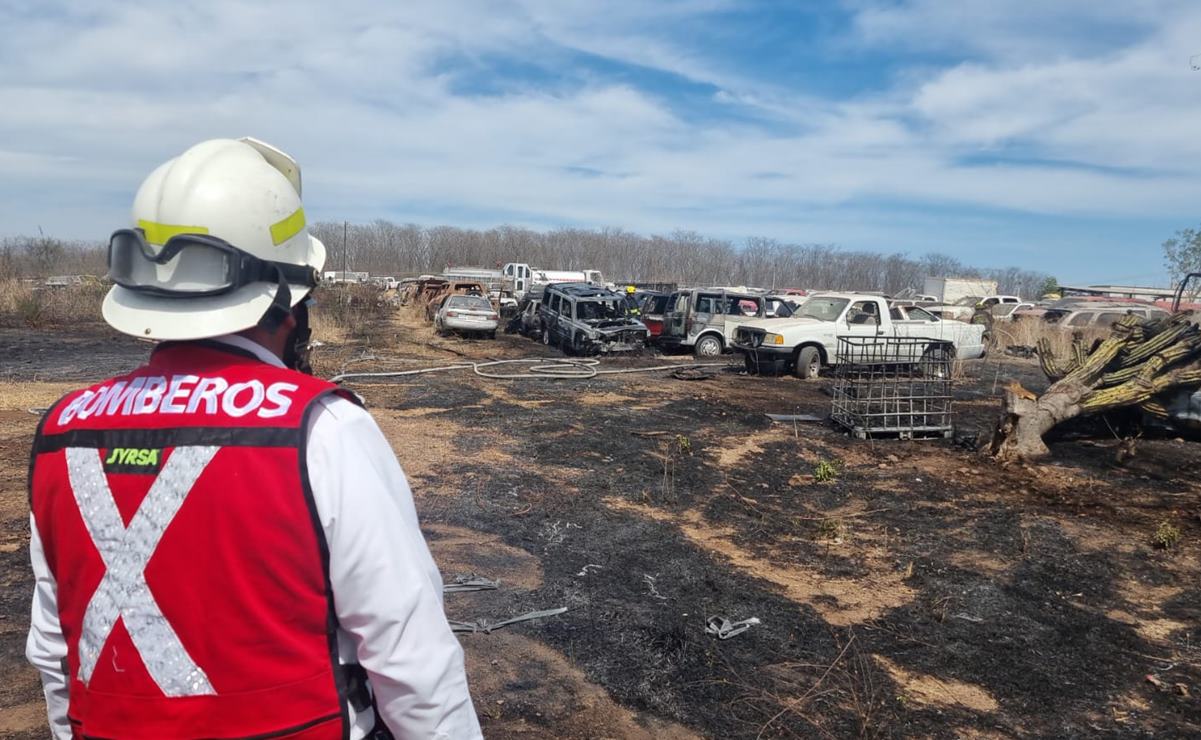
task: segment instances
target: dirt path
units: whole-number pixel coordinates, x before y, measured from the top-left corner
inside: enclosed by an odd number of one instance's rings
[[[1118,467],[1105,437],[1060,440],[1050,465],[1001,469],[952,442],[854,442],[823,424],[772,425],[765,412],[825,413],[824,382],[744,377],[733,371],[697,383],[641,374],[579,381],[487,381],[465,371],[353,386],[366,398],[411,479],[431,547],[447,578],[470,571],[502,579],[499,591],[446,596],[452,619],[496,618],[565,605],[565,615],[464,638],[476,705],[488,737],[1064,737],[1197,736],[1201,731],[1201,585],[1201,444],[1146,438],[1134,460]],[[5,334],[13,359],[50,353],[12,376],[46,379],[0,386],[0,560],[4,581],[0,615],[0,736],[41,737],[41,706],[36,680],[21,658],[28,606],[25,456],[36,418],[26,410],[48,404],[86,369],[39,337],[28,346]],[[367,344],[328,345],[319,351],[318,370],[411,368],[471,357],[543,356],[554,352],[515,336],[488,342],[434,338],[427,327],[402,319]],[[973,364],[957,387],[961,433],[986,431],[994,412],[993,388],[1013,378],[1034,386],[1038,369],[1030,363]],[[705,619],[758,617],[760,624],[727,642],[704,635]],[[1162,521],[1180,529],[1181,543],[1165,553],[1150,542]],[[131,342],[96,367],[137,361],[146,347]],[[835,481],[817,482],[813,468],[820,461],[841,461]],[[620,368],[655,362],[649,358],[610,361]]]

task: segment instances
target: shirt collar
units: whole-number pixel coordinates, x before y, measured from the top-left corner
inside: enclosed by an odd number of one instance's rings
[[[281,359],[262,345],[241,335],[229,334],[212,338],[211,341],[231,346],[251,353],[260,361],[273,366],[281,368],[285,367]]]

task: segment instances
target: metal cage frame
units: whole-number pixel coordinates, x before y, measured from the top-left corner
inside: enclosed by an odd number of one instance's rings
[[[839,336],[831,417],[833,421],[861,439],[877,436],[899,437],[903,439],[937,436],[949,438],[953,432],[951,377],[955,351],[951,342],[933,338],[878,335],[874,336]]]

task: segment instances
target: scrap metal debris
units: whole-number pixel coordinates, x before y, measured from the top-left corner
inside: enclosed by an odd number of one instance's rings
[[[676,379],[692,381],[695,380],[708,380],[716,377],[718,371],[705,369],[700,367],[688,367],[678,369],[670,373],[670,376]]]
[[[769,413],[765,415],[773,422],[816,422],[818,423],[826,421],[827,417],[819,415],[809,414],[775,414]]]
[[[725,640],[749,630],[751,626],[761,624],[761,620],[755,617],[733,622],[722,616],[713,616],[706,621],[705,633],[716,637],[720,640]]]
[[[1173,683],[1166,682],[1153,674],[1147,674],[1145,678],[1147,682],[1156,687],[1160,692],[1169,693],[1175,693],[1186,698],[1190,696],[1189,688],[1187,684],[1179,682]]]
[[[443,584],[443,593],[469,592],[487,590],[495,590],[499,588],[499,580],[493,580],[472,573],[458,575],[451,582]]]
[[[648,574],[643,574],[643,582],[647,585],[649,595],[660,600],[667,600],[668,597],[660,593],[657,588],[657,578]]]
[[[453,632],[458,633],[481,633],[488,634],[511,624],[558,615],[567,611],[567,606],[551,609],[531,612],[518,616],[494,622],[485,618],[480,619],[474,622],[465,622],[448,620]]]

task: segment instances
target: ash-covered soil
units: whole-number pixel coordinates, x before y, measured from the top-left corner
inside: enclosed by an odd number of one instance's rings
[[[429,542],[447,580],[470,571],[502,580],[501,590],[446,595],[448,616],[456,620],[499,619],[542,608],[568,607],[564,615],[463,637],[477,709],[488,737],[1183,737],[1201,734],[1201,584],[1200,444],[1152,434],[1138,442],[1135,457],[1117,463],[1117,440],[1104,428],[1078,428],[1052,445],[1056,458],[1045,465],[999,467],[971,448],[992,426],[1002,385],[1015,379],[1036,390],[1044,383],[1033,361],[991,360],[968,364],[955,386],[959,415],[955,441],[855,441],[823,423],[772,424],[764,413],[828,414],[828,381],[746,377],[733,365],[706,381],[684,381],[663,373],[604,376],[588,380],[489,380],[465,370],[356,383],[410,475]],[[0,736],[40,737],[40,693],[21,657],[31,584],[26,561],[25,455],[36,417],[26,411],[60,396],[61,383],[23,383],[0,404],[0,555],[5,581],[0,604]],[[413,369],[465,361],[558,354],[512,335],[493,341],[435,338],[429,328],[406,317],[367,343],[326,345],[317,351],[319,373]],[[48,350],[54,338],[24,339],[0,335],[1,362],[45,352],[50,362],[18,377],[51,380],[93,379],[145,357],[145,344],[92,338],[105,373],[79,375],[69,355]],[[761,623],[724,642],[704,633],[705,620],[715,615]],[[603,362],[613,370],[688,360],[648,355]],[[1157,549],[1152,536],[1165,521],[1181,533],[1174,549]],[[823,461],[836,470],[832,480],[818,481],[815,471]]]

